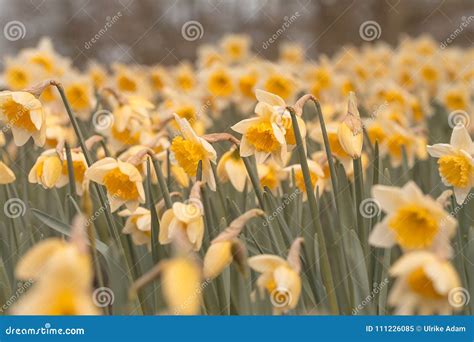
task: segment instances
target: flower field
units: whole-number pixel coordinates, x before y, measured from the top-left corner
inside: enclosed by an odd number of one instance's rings
[[[300,43],[280,43],[278,59],[266,60],[254,51],[250,36],[235,34],[222,37],[216,44],[198,46],[196,62],[181,61],[173,65],[101,64],[91,60],[84,68],[75,66],[72,58],[58,54],[48,37],[13,56],[3,56],[0,98],[0,299],[2,315],[347,315],[474,314],[474,197],[474,123],[474,48],[443,46],[428,36],[401,39],[396,47],[380,42],[358,46],[342,46],[336,54],[308,61]]]

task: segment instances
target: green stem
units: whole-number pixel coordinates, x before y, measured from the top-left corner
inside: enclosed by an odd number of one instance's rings
[[[368,235],[366,223],[361,213],[360,206],[364,198],[363,172],[361,161],[360,157],[353,160],[354,175],[355,193],[355,208],[357,215],[356,214],[358,231],[360,235],[360,239],[364,253],[364,255],[368,255],[368,245],[367,243]]]
[[[331,176],[331,180],[333,189],[332,194],[332,198],[334,206],[337,212],[338,209],[336,199],[336,195],[338,192],[337,179],[337,175],[335,169],[333,156],[331,150],[328,136],[320,104],[315,98],[311,98],[311,100],[315,105],[321,128],[324,143],[328,162]]]
[[[327,291],[329,305],[332,313],[337,315],[339,312],[337,300],[334,289],[334,282],[330,267],[324,234],[318,218],[319,216],[319,211],[311,180],[310,173],[304,148],[301,134],[298,125],[296,114],[293,108],[287,107],[291,115],[293,128],[297,146],[296,148],[300,161],[301,168],[303,175],[309,205],[312,215],[312,223],[314,228],[317,233],[319,240],[319,247],[321,262],[321,270],[323,274],[323,281]],[[335,175],[331,178],[335,179]],[[330,159],[329,154],[327,159]]]
[[[166,209],[170,209],[171,208],[173,203],[172,202],[167,184],[166,184],[163,173],[162,174],[161,166],[157,160],[153,158],[153,163],[155,171],[158,181],[164,200],[166,208]],[[170,165],[167,166],[170,167]]]
[[[262,210],[264,210],[265,206],[264,205],[264,201],[263,196],[260,185],[260,182],[257,176],[253,170],[250,161],[249,157],[243,157],[242,159],[244,163],[246,169],[249,176],[255,192],[259,205]]]

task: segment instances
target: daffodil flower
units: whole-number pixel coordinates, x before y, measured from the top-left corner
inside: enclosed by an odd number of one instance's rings
[[[133,212],[127,209],[121,211],[117,214],[122,217],[127,217],[124,227],[122,231],[125,234],[130,234],[133,242],[137,245],[147,245],[148,249],[151,250],[151,218],[150,211],[142,207],[139,207]]]
[[[191,192],[189,200],[185,203],[175,202],[172,207],[164,212],[160,223],[159,242],[162,244],[167,244],[172,242],[177,231],[186,233],[184,235],[195,251],[198,251],[201,247],[204,234],[204,225],[202,204],[200,198],[200,190],[201,182],[196,182]]]
[[[170,314],[177,315],[195,315],[199,314],[202,300],[201,296],[202,276],[200,268],[194,260],[190,258],[180,256],[164,261],[160,264],[161,269],[162,291]]]
[[[466,128],[461,123],[454,127],[451,137],[450,144],[437,144],[427,147],[429,155],[438,159],[439,172],[444,184],[448,186],[452,186],[454,191],[455,197],[458,204],[462,204],[466,198],[474,184],[474,160],[472,156],[474,153],[474,144]]]
[[[347,113],[343,120],[338,127],[338,132],[337,132],[340,144],[346,153],[350,155],[354,159],[361,157],[363,142],[363,128],[359,112],[357,106],[355,95],[352,91],[349,95]]]
[[[230,181],[233,187],[240,192],[244,191],[245,184],[248,178],[246,169],[243,161],[240,157],[239,152],[235,147],[230,150],[224,153],[218,163],[217,168],[217,174],[220,180],[224,182]]]
[[[430,197],[423,194],[416,184],[411,181],[401,188],[379,185],[374,186],[372,191],[374,200],[387,214],[383,220],[375,226],[369,237],[369,243],[376,247],[388,248],[398,244],[405,251],[420,250],[430,250],[441,256],[448,257],[453,253],[450,244],[450,239],[454,236],[457,223],[455,219],[443,209],[442,205]]]
[[[229,265],[235,260],[242,270],[244,261],[246,257],[246,251],[245,247],[238,237],[248,220],[256,216],[262,216],[264,215],[263,211],[256,209],[251,209],[231,222],[229,226],[212,241],[204,257],[203,274],[206,279],[212,279],[216,277]]]
[[[8,184],[14,182],[16,179],[16,177],[14,173],[4,162],[0,161],[0,184],[5,185],[3,184]]]
[[[313,189],[314,192],[319,191],[320,196],[324,190],[325,182],[325,175],[323,170],[320,165],[316,162],[308,159],[307,161],[310,173],[310,178]],[[287,173],[291,180],[292,174],[294,174],[295,185],[299,191],[303,192],[303,199],[306,200],[307,199],[306,188],[303,175],[300,164],[296,164],[287,167],[283,170],[287,172]]]
[[[71,154],[72,166],[74,177],[76,191],[79,196],[82,196],[84,192],[89,186],[89,181],[87,177],[85,177],[85,173],[87,169],[87,163],[83,153],[77,150],[71,150],[70,152]],[[61,174],[56,184],[58,188],[62,187],[69,183],[69,171],[66,153],[65,150],[62,159],[62,169]]]
[[[32,137],[36,145],[43,146],[46,138],[45,131],[46,131],[45,116],[42,104],[33,94],[25,91],[18,91],[12,92],[8,91],[0,92],[0,117],[5,123],[7,127],[11,128],[16,146],[22,146]]]
[[[56,150],[52,149],[44,152],[40,155],[30,171],[28,178],[29,183],[39,183],[45,188],[49,189],[55,187],[58,183],[62,173],[63,167],[63,163],[61,159]]]
[[[199,162],[202,161],[202,181],[208,184],[211,190],[216,191],[216,185],[214,175],[212,169],[211,164],[216,162],[217,155],[215,149],[205,140],[196,134],[187,120],[181,118],[175,114],[175,119],[179,126],[181,135],[174,138],[171,145],[171,150],[178,165],[183,168],[187,175],[194,178],[196,176]]]
[[[125,204],[130,211],[135,211],[140,203],[145,203],[145,197],[141,174],[134,165],[126,162],[109,157],[98,161],[88,168],[85,174],[87,178],[97,183],[105,186],[107,190],[107,195],[111,208],[112,212],[116,211],[121,205]]]
[[[269,295],[275,312],[285,312],[293,309],[297,306],[301,292],[302,285],[299,273],[300,267],[299,255],[301,239],[299,237],[292,245],[287,260],[275,255],[266,254],[250,257],[247,262],[251,268],[261,274],[257,280],[257,285],[261,293],[266,291]]]
[[[31,289],[12,307],[12,313],[18,315],[97,315],[99,311],[92,301],[92,288],[93,276],[92,261],[87,249],[85,238],[82,234],[84,228],[82,224],[78,227],[75,223],[72,228],[73,237],[67,242],[59,238],[50,238],[38,243],[21,258],[15,270],[15,278],[29,282],[34,282]]]
[[[396,315],[411,315],[415,314],[426,315],[440,314],[443,315],[451,314],[455,310],[459,310],[459,307],[455,307],[450,304],[450,299],[455,293],[461,289],[459,277],[453,265],[448,261],[426,251],[416,251],[404,255],[393,264],[389,271],[391,275],[397,279],[389,294],[388,301],[389,305],[394,306]]]
[[[258,101],[255,111],[258,117],[242,120],[231,128],[242,135],[240,147],[240,153],[241,157],[247,157],[254,154],[258,163],[263,163],[270,155],[276,163],[283,166],[287,156],[287,140],[289,140],[288,144],[292,145],[296,144],[292,129],[290,113],[286,109],[286,105],[283,99],[276,95],[257,89],[256,94]],[[301,128],[303,136],[305,134],[304,123]]]

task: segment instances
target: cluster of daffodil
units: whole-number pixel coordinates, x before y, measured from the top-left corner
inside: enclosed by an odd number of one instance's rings
[[[82,72],[73,66],[71,60],[55,52],[49,39],[42,39],[38,46],[5,58],[0,96],[1,145],[0,174],[4,220],[0,226],[0,283],[0,303],[6,303],[26,282],[34,284],[7,310],[16,314],[276,314],[425,314],[474,313],[474,304],[468,300],[474,289],[474,200],[474,145],[472,140],[474,49],[440,48],[431,38],[404,39],[395,49],[382,43],[357,48],[348,46],[332,57],[322,56],[316,61],[306,60],[301,44],[282,44],[278,61],[265,60],[252,52],[250,37],[229,34],[217,44],[198,47],[196,63],[182,62],[175,66],[111,64],[110,68],[91,61]],[[100,292],[106,289],[109,293],[105,304]]]

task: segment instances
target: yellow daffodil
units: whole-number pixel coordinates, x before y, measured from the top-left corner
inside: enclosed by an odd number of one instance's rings
[[[228,35],[222,39],[220,45],[224,53],[225,58],[227,58],[231,62],[239,62],[243,60],[248,57],[251,41],[248,36],[243,35],[231,34],[233,35]]]
[[[87,249],[84,234],[84,225],[73,227],[73,238],[68,242],[58,238],[50,238],[38,243],[21,258],[16,268],[15,273],[17,279],[34,283],[33,287],[12,307],[12,313],[18,315],[95,315],[100,312],[93,302],[92,289],[93,276],[92,261]]]
[[[335,122],[331,122],[326,125],[326,129],[328,137],[328,140],[332,155],[336,157],[341,163],[346,171],[347,173],[352,167],[352,158],[341,145],[338,134],[338,124]],[[319,125],[311,131],[310,135],[312,139],[324,146],[324,142],[322,132]]]
[[[148,153],[152,152],[152,149],[147,146],[143,145],[134,145],[119,155],[117,158],[125,162],[128,162],[134,165],[140,172],[143,178],[147,177],[147,165],[149,157]],[[155,170],[154,165],[150,159],[151,180],[153,184],[157,184],[157,179]]]
[[[297,306],[301,292],[302,285],[299,273],[300,269],[299,253],[301,240],[297,239],[293,244],[287,260],[275,255],[266,254],[250,257],[247,262],[252,269],[261,274],[257,280],[257,286],[262,294],[265,290],[268,293],[275,312],[285,312],[293,309]]]
[[[429,154],[433,157],[439,158],[438,160],[439,172],[444,184],[448,186],[452,186],[454,191],[455,197],[458,204],[462,204],[466,198],[474,184],[474,160],[472,156],[474,153],[474,144],[466,128],[461,123],[454,127],[451,137],[450,144],[437,144],[427,147]]]
[[[84,192],[89,186],[89,181],[87,177],[85,177],[85,173],[87,169],[87,163],[83,153],[77,150],[71,150],[72,168],[74,176],[75,185],[76,191],[79,196],[82,196]],[[66,152],[64,152],[62,159],[62,169],[61,174],[56,184],[56,187],[60,187],[64,186],[69,183],[69,168],[68,168]]]
[[[212,279],[216,277],[229,265],[235,260],[242,269],[246,254],[245,246],[238,238],[238,236],[249,219],[258,216],[263,216],[264,212],[258,209],[251,209],[231,222],[229,226],[212,241],[205,255],[204,259],[203,272],[205,279]]]
[[[25,65],[24,61],[6,57],[4,64],[4,69],[2,77],[7,88],[13,91],[18,91],[26,88],[32,85],[39,78],[41,74],[36,66],[29,64]]]
[[[286,105],[283,99],[276,95],[257,89],[256,94],[258,101],[255,111],[258,117],[242,120],[231,128],[242,135],[240,147],[240,156],[245,157],[255,154],[258,163],[263,163],[270,155],[274,161],[280,165],[284,165],[287,157],[287,145],[296,145],[290,115],[286,109]],[[303,121],[299,119],[301,133],[305,137],[306,130]]]
[[[279,56],[280,60],[286,63],[298,65],[302,63],[304,61],[305,55],[304,50],[302,45],[297,43],[284,43],[280,45],[279,50]]]
[[[441,94],[438,96],[449,112],[458,110],[463,111],[469,111],[471,106],[469,87],[461,83],[447,87],[440,91]]]
[[[313,189],[314,192],[318,191],[319,195],[323,193],[325,185],[325,175],[323,170],[320,165],[316,162],[308,159],[307,161],[310,173],[310,178]],[[288,167],[284,169],[287,173],[291,181],[294,173],[294,184],[297,188],[303,195],[303,199],[306,200],[307,198],[306,188],[303,175],[300,164],[296,164]]]
[[[196,88],[197,82],[196,75],[193,67],[191,64],[184,62],[186,63],[182,63],[176,67],[173,73],[174,79],[175,87],[178,91],[182,91],[186,93],[192,92]]]
[[[217,157],[216,152],[212,146],[205,140],[196,134],[187,120],[175,115],[175,119],[179,126],[181,135],[174,138],[171,145],[171,150],[178,165],[183,168],[187,175],[194,178],[196,176],[199,162],[202,161],[202,181],[207,183],[211,190],[215,191],[216,185],[214,175],[212,170],[211,163],[215,163]]]
[[[169,260],[164,261],[161,265],[162,292],[170,312],[170,314],[177,315],[199,315],[202,298],[201,290],[202,284],[202,277],[200,269],[196,262],[190,258],[182,257],[176,257]]]
[[[4,162],[0,161],[0,184],[2,185],[11,183],[15,181],[16,179],[16,177],[14,173]]]
[[[140,203],[145,203],[145,197],[141,174],[135,166],[129,163],[109,157],[107,157],[94,163],[91,167],[87,169],[85,175],[88,179],[105,186],[107,190],[107,195],[111,208],[112,212],[116,211],[121,205],[125,204],[130,211],[135,211]]]
[[[285,73],[274,71],[269,74],[262,82],[263,82],[262,86],[264,90],[270,93],[280,97],[285,101],[291,101],[295,95],[297,90],[296,83],[292,77]]]
[[[459,277],[453,265],[448,261],[440,258],[430,252],[422,251],[416,251],[404,255],[398,260],[393,265],[390,269],[390,274],[397,279],[389,294],[388,303],[396,308],[395,315],[411,315],[415,314],[426,315],[439,314],[444,315],[451,314],[455,310],[459,310],[459,306],[455,306],[451,301],[453,296],[456,296],[455,292],[461,290]]]
[[[107,79],[108,75],[107,72],[103,66],[98,63],[94,61],[89,61],[87,67],[86,73],[88,76],[94,87],[94,88],[99,89],[105,86],[106,84]]]
[[[198,57],[197,62],[200,68],[205,69],[210,67],[215,64],[219,64],[224,62],[224,58],[219,50],[215,47],[211,45],[205,44],[198,47],[197,52]]]
[[[245,184],[248,178],[246,169],[243,161],[240,157],[238,149],[234,147],[232,149],[224,153],[218,163],[217,168],[217,175],[222,182],[230,181],[233,187],[240,192],[244,191]]]
[[[337,132],[340,144],[346,153],[350,155],[354,159],[358,159],[361,155],[364,136],[363,135],[363,128],[356,102],[355,94],[352,91],[349,95],[347,113],[342,122],[339,124]]]
[[[257,164],[257,171],[259,178],[260,183],[262,187],[267,187],[273,191],[277,189],[280,185],[280,182],[284,179],[286,175],[284,169],[279,165],[275,163],[269,162],[263,164]]]
[[[39,42],[37,48],[30,48],[23,50],[20,54],[19,58],[26,61],[42,69],[46,76],[47,77],[63,76],[70,68],[70,59],[61,56],[56,53],[53,47],[52,42],[50,38],[42,38]]]
[[[11,91],[0,92],[0,117],[12,131],[16,146],[22,146],[32,137],[36,145],[43,146],[45,142],[45,130],[46,132],[45,116],[41,102],[31,93],[23,91],[9,92]]]
[[[386,214],[385,218],[375,226],[369,237],[369,243],[377,247],[388,248],[397,244],[405,251],[417,250],[430,250],[441,256],[451,256],[452,250],[449,241],[455,234],[457,221],[443,209],[442,205],[430,197],[423,194],[416,184],[411,181],[401,188],[379,185],[374,186],[372,191],[374,200]]]
[[[147,245],[148,249],[152,248],[151,247],[151,220],[150,211],[142,207],[139,207],[133,212],[127,209],[121,211],[117,214],[122,217],[127,217],[125,225],[122,231],[125,234],[130,234],[135,245]]]
[[[45,188],[49,189],[55,187],[60,179],[62,175],[63,166],[63,162],[57,152],[57,151],[52,149],[44,152],[40,155],[30,171],[28,178],[29,183],[36,183],[40,184]]]
[[[194,250],[198,251],[201,247],[204,234],[204,224],[202,204],[200,198],[200,182],[197,182],[193,187],[189,200],[183,203],[179,202],[175,202],[172,207],[164,212],[160,222],[159,242],[162,244],[167,244],[172,242],[175,236],[175,234],[184,232],[188,242],[192,245]]]
[[[76,115],[84,121],[88,119],[93,109],[96,105],[96,99],[94,95],[94,91],[92,82],[85,76],[78,75],[74,74],[69,74],[67,80],[63,84],[65,93],[69,103],[71,107],[74,111]]]
[[[211,96],[221,99],[230,97],[235,90],[234,80],[234,76],[230,72],[228,68],[222,65],[214,65],[207,73],[206,81],[207,89]]]

